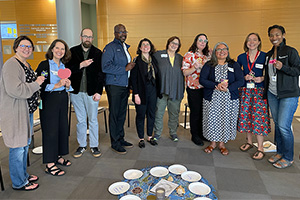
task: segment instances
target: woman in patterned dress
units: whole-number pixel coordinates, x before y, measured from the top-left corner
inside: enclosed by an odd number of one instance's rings
[[[203,111],[202,107],[203,101],[203,86],[199,84],[199,80],[200,72],[204,64],[210,59],[211,55],[209,51],[208,42],[207,36],[202,33],[196,36],[193,43],[189,49],[189,51],[184,55],[182,68],[183,73],[186,78],[186,89],[188,96],[188,102],[190,110],[190,131],[192,136],[191,140],[197,145],[204,146],[203,140],[206,140],[203,136],[202,126],[203,117],[202,115]]]
[[[224,144],[230,140],[234,140],[236,136],[238,112],[239,106],[239,93],[238,88],[242,86],[244,82],[243,72],[242,71],[239,64],[230,58],[228,45],[223,42],[218,42],[213,49],[211,60],[206,63],[203,67],[200,74],[200,84],[204,86],[203,115],[203,134],[205,138],[211,141],[210,145],[203,150],[207,153],[211,153],[217,146],[217,142],[219,142],[218,147],[222,155],[228,155],[229,153]]]
[[[256,160],[261,160],[265,155],[263,149],[264,136],[267,136],[270,132],[270,121],[267,103],[263,98],[264,85],[263,81],[264,81],[263,73],[264,67],[263,65],[265,60],[266,54],[265,52],[261,52],[261,41],[260,36],[256,33],[250,33],[246,38],[244,43],[244,47],[245,53],[239,55],[237,61],[241,66],[243,70],[244,74],[245,83],[240,92],[240,108],[238,122],[238,131],[247,134],[247,142],[240,147],[240,151],[247,151],[253,147],[252,140],[252,134],[255,135],[258,143],[258,147],[257,151],[253,154],[252,158]]]

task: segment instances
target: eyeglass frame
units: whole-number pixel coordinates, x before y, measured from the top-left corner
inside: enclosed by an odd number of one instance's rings
[[[33,47],[34,46],[30,45],[19,44],[19,47],[23,49],[29,48],[27,49],[33,49]]]
[[[215,51],[219,53],[222,51],[224,52],[228,52],[228,48],[225,48],[221,49],[216,49]]]
[[[200,38],[200,39],[197,40],[200,42],[208,43],[208,40],[206,39],[204,40]]]
[[[82,35],[81,37],[85,39],[93,39],[93,36]]]

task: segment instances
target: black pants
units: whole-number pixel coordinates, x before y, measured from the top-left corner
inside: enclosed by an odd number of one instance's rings
[[[117,146],[122,146],[122,142],[124,141],[125,132],[124,131],[124,125],[126,117],[126,115],[128,100],[129,92],[128,87],[116,86],[112,85],[108,85],[107,84],[106,89],[109,105],[109,126],[111,142],[111,146],[114,148],[119,147]]]
[[[145,115],[147,118],[147,134],[148,136],[152,136],[153,129],[155,120],[155,112],[157,99],[156,88],[153,84],[149,82],[146,86],[146,104],[144,105],[136,105],[135,103],[136,113],[136,127],[139,139],[143,139],[144,137],[144,131],[145,119]]]
[[[43,107],[40,111],[40,116],[42,133],[43,153],[43,163],[49,163],[56,162],[59,156],[65,155],[69,153],[69,146],[68,123],[68,94],[64,91],[58,92],[52,91],[54,92],[48,93],[48,92],[44,94],[42,99]]]
[[[203,88],[199,89],[191,89],[187,87],[188,100],[190,111],[190,131],[192,136],[192,140],[198,141],[196,140],[202,139],[202,141],[204,137],[203,136]]]

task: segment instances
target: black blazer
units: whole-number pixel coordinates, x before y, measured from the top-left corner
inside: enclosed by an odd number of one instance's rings
[[[101,58],[102,54],[101,50],[100,50],[92,45],[89,51],[88,59],[93,59],[94,62],[89,65],[86,69],[87,85],[87,92],[90,97],[96,93],[102,94],[103,88],[105,81],[105,75],[102,71],[101,64]],[[81,69],[79,68],[82,61],[84,61],[83,50],[81,45],[80,45],[73,47],[70,49],[72,54],[71,60],[66,64],[66,67],[70,69],[72,72],[70,79],[71,80],[71,84],[74,90],[72,93],[77,94],[79,93],[80,86],[83,73],[83,68]]]
[[[141,55],[139,55],[136,60],[135,63],[136,63],[135,67],[131,70],[130,75],[130,83],[132,87],[133,92],[132,96],[132,100],[134,103],[134,95],[138,93],[141,100],[141,104],[144,105],[146,104],[146,85],[147,81],[146,79],[148,67],[148,64],[143,61]],[[153,55],[152,57],[151,55],[152,60],[152,64],[154,68],[156,79],[156,86],[157,96],[161,98],[160,91],[160,75],[159,70],[157,66],[157,62]]]

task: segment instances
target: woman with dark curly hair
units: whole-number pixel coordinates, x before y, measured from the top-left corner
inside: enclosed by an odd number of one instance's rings
[[[65,166],[70,166],[71,164],[70,160],[66,160],[61,156],[69,154],[68,127],[68,91],[72,91],[71,82],[68,78],[60,78],[58,75],[58,70],[65,69],[65,65],[71,57],[71,53],[66,42],[60,39],[56,39],[51,44],[46,54],[46,60],[40,63],[36,71],[38,75],[43,75],[47,78],[41,87],[41,95],[40,116],[42,132],[43,152],[43,161],[46,165],[45,172],[54,176],[61,176],[65,174],[65,172],[56,166],[57,164]]]
[[[136,65],[131,71],[130,81],[132,86],[133,92],[132,98],[136,108],[136,128],[138,133],[139,141],[138,145],[141,149],[145,147],[144,136],[144,131],[145,115],[147,119],[147,141],[152,145],[157,145],[157,143],[152,137],[153,128],[154,124],[155,116],[155,112],[157,97],[160,91],[159,82],[159,75],[158,71],[157,62],[153,55],[155,51],[154,46],[150,40],[144,37],[139,43],[137,51],[138,55],[135,60]]]
[[[199,82],[199,78],[201,70],[204,64],[209,60],[210,60],[211,54],[209,51],[208,40],[207,36],[202,33],[196,36],[193,43],[189,49],[189,51],[184,55],[183,60],[182,68],[183,73],[186,78],[186,89],[188,96],[188,102],[190,110],[190,131],[192,136],[191,139],[196,145],[204,146],[203,140],[207,140],[203,136],[203,129],[202,131],[203,126],[202,122],[203,120],[203,116],[202,112],[203,112],[202,106],[203,102],[203,86]]]

